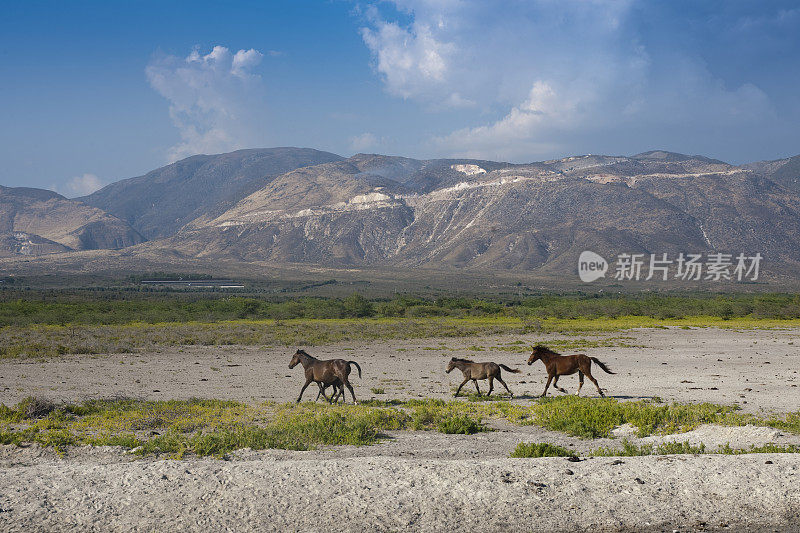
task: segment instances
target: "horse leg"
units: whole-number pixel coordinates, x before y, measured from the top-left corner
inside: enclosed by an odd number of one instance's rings
[[[328,397],[325,391],[328,385],[318,382],[318,383],[320,390],[317,397],[315,401],[319,399],[320,395],[325,398],[325,400],[329,402],[327,403],[332,403],[332,398],[328,398]],[[334,392],[336,391],[336,387],[334,384]]]
[[[493,377],[489,377],[488,379],[489,383],[489,390],[487,394],[487,397],[490,396],[493,389]]]
[[[318,382],[319,391],[317,397],[315,398],[315,402],[319,400],[320,396],[324,395],[324,388],[322,384]],[[326,395],[325,398],[325,399],[329,401]]]
[[[340,385],[333,384],[334,389],[334,393],[332,396],[332,400],[330,401],[338,403],[339,399],[343,396],[344,393],[343,388],[344,387],[340,388]]]
[[[329,385],[333,387],[333,392],[329,400],[329,403],[333,403],[338,401],[339,389],[339,387],[337,383],[333,383]],[[325,385],[326,389],[328,385]]]
[[[476,379],[473,379],[473,381],[475,385],[477,392],[477,393],[480,397],[481,393]]]
[[[580,392],[581,389],[584,383],[584,375],[582,371],[579,371],[579,386],[576,393],[576,396],[579,396]]]
[[[465,378],[462,383],[461,383],[457,389],[456,393],[455,393],[454,397],[457,397],[461,389],[469,380],[469,378]]]
[[[344,397],[345,393],[345,389],[344,385],[340,383],[338,386],[337,397],[337,404],[339,399],[341,399],[343,403],[344,401],[345,403],[345,399]]]
[[[497,378],[497,379],[505,388],[512,398],[513,398],[513,394],[510,390],[507,385],[499,375]]]
[[[553,380],[553,375],[549,375],[548,378],[544,391],[541,396],[542,397],[544,397],[545,396],[550,385],[552,380]]]
[[[349,382],[349,381],[346,376],[343,382],[346,387],[347,387],[350,392],[353,399],[354,404],[358,404],[357,400],[355,396],[353,388]],[[342,397],[344,400],[344,392],[342,392]]]
[[[302,388],[300,392],[300,394],[297,400],[297,404],[298,403],[300,402],[304,392],[308,386],[312,383],[312,380],[308,379]]]
[[[601,389],[600,388],[597,381],[596,380],[591,374],[591,373],[587,371],[586,375],[591,382],[595,385],[601,397],[605,396]]]
[[[338,399],[340,395],[339,392],[339,387],[336,383],[332,385],[333,389],[333,393],[331,394],[330,403],[338,403]]]
[[[559,378],[559,375],[556,375],[554,380],[553,383],[554,388],[565,394],[567,393],[567,391],[561,387],[557,386],[557,382]]]

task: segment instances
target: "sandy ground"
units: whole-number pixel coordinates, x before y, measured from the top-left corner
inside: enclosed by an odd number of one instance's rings
[[[681,456],[589,459],[576,463],[561,459],[415,460],[381,457],[357,459],[283,460],[264,458],[226,462],[209,460],[153,461],[101,464],[89,462],[40,461],[37,465],[0,469],[0,529],[7,531],[467,531],[675,531],[702,530],[747,531],[800,531],[800,464],[794,454],[736,456]]]
[[[0,531],[213,531],[236,530],[313,531],[331,530],[494,531],[660,531],[665,530],[800,531],[800,454],[595,458],[573,463],[561,458],[509,459],[508,455],[519,442],[551,442],[584,453],[602,446],[619,445],[619,439],[584,440],[530,426],[523,427],[494,420],[492,432],[468,436],[443,435],[435,432],[392,432],[376,446],[334,447],[307,452],[277,450],[237,452],[231,461],[135,459],[114,448],[76,448],[62,459],[46,448],[0,446]],[[618,375],[595,374],[604,390],[621,400],[658,396],[667,400],[737,404],[749,412],[783,413],[800,407],[800,330],[753,331],[657,329],[578,337],[617,344],[612,347],[581,350],[606,362]],[[5,360],[0,362],[0,401],[10,405],[29,394],[73,401],[94,397],[131,396],[152,399],[208,397],[256,401],[292,401],[302,385],[302,369],[286,367],[294,349],[231,347],[189,347],[156,353],[72,357],[44,360]],[[358,398],[448,397],[460,381],[460,373],[444,374],[444,366],[451,356],[495,361],[523,369],[523,374],[506,374],[507,382],[523,403],[543,390],[545,379],[543,365],[525,366],[526,354],[504,351],[516,342],[543,342],[566,337],[554,335],[531,338],[508,336],[461,339],[432,339],[314,347],[307,351],[322,358],[341,357],[358,361],[365,373],[352,379]],[[712,449],[727,444],[741,448],[768,443],[800,445],[800,437],[761,427],[723,428],[704,425],[689,433],[633,440],[640,443],[686,441]],[[578,378],[567,377],[560,384],[574,393]],[[616,436],[631,438],[629,428],[621,427]],[[597,394],[587,381],[583,394]],[[306,400],[317,396],[309,387]]]
[[[637,330],[611,334],[577,334],[573,337],[635,346],[591,348],[579,350],[604,361],[618,374],[609,376],[595,367],[594,375],[607,394],[622,399],[660,397],[666,400],[739,404],[745,412],[784,412],[798,409],[800,398],[800,330],[725,330],[706,328],[686,330],[673,328]],[[71,356],[42,360],[0,360],[0,403],[13,404],[25,396],[34,395],[69,401],[116,396],[162,399],[199,397],[232,399],[250,402],[270,400],[282,402],[295,400],[303,383],[303,368],[288,369],[288,363],[296,348],[227,347],[188,347],[155,353]],[[516,347],[515,342],[534,343],[571,338],[561,335],[503,336],[458,339],[454,338],[343,344],[307,348],[308,353],[322,359],[339,358],[358,361],[363,370],[362,378],[350,375],[358,399],[379,398],[450,397],[462,378],[460,372],[444,373],[449,357],[466,357],[478,361],[494,361],[524,370],[522,374],[503,373],[513,393],[523,398],[541,394],[547,377],[542,363],[526,366],[527,354],[502,350]],[[560,385],[573,393],[577,387],[577,376],[562,377]],[[598,394],[587,380],[582,395]],[[313,400],[316,395],[310,386],[304,399]],[[384,394],[373,394],[372,389],[384,389]],[[471,382],[463,390],[474,392]],[[548,394],[560,394],[551,388]]]

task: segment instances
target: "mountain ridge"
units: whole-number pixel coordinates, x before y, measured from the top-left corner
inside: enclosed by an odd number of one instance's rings
[[[800,204],[798,197],[758,173],[711,158],[654,151],[631,157],[587,155],[527,164],[495,163],[487,170],[472,160],[413,160],[361,153],[346,160],[299,169],[279,177],[217,217],[195,220],[163,244],[199,256],[231,256],[243,261],[257,260],[338,265],[402,265],[407,267],[432,266],[514,269],[550,268],[567,264],[593,242],[606,251],[662,252],[735,250],[745,252],[767,246],[765,251],[773,260],[790,261],[799,256]]]
[[[89,205],[99,208],[127,222],[148,239],[163,237],[171,234],[190,221],[211,211],[224,209],[230,203],[251,192],[254,186],[296,168],[329,161],[343,159],[338,155],[308,148],[279,147],[264,149],[248,149],[222,154],[193,156],[154,170],[144,175],[115,182],[91,194],[77,199]]]
[[[25,187],[13,188],[0,186],[0,255],[34,255],[83,250],[124,248],[138,244],[145,240],[139,233],[124,222],[101,210],[67,198],[52,191]]]
[[[737,166],[705,156],[654,150],[630,156],[585,155],[521,164],[472,159],[423,159],[360,153],[347,158],[311,149],[272,148],[188,158],[139,177],[117,182],[76,202],[82,206],[104,205],[119,223],[131,220],[153,237],[149,243],[135,242],[129,252],[249,262],[320,265],[328,267],[395,267],[560,272],[573,271],[580,251],[593,250],[606,255],[624,252],[677,254],[683,252],[763,253],[770,264],[796,267],[800,260],[800,187],[793,186],[800,175],[800,156]],[[33,243],[49,253],[67,252],[76,248],[59,249],[60,240],[37,234],[48,241]],[[86,231],[85,247],[112,247],[100,239],[92,244],[90,231]],[[42,202],[50,201],[46,192],[38,192]]]

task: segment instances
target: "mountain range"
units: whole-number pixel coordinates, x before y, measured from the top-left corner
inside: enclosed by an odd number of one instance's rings
[[[130,225],[105,211],[74,200],[70,200],[54,192],[35,188],[12,188],[0,186],[0,256],[35,255],[94,249],[117,249],[135,245],[144,242],[145,238]]]
[[[332,266],[416,267],[555,272],[574,271],[578,254],[586,249],[603,253],[760,252],[772,267],[795,269],[800,261],[800,156],[737,166],[706,157],[654,151],[631,156],[588,155],[524,164],[465,159],[420,159],[361,153],[348,158],[312,149],[273,148],[194,156],[141,176],[116,182],[86,197],[71,200],[45,190],[0,187],[0,254],[7,256],[75,253],[82,250],[127,248],[131,253],[167,253],[182,257]]]

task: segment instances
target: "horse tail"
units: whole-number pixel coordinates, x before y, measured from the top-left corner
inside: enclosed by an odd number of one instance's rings
[[[354,361],[347,361],[348,365],[354,365],[358,370],[359,378],[361,378],[361,369],[359,365]]]
[[[615,372],[613,372],[603,363],[600,360],[595,357],[590,357],[590,359],[594,362],[605,372],[609,374],[615,374]]]
[[[502,369],[512,373],[521,373],[521,370],[517,369],[511,368],[503,364],[499,364],[499,367],[502,368]]]

